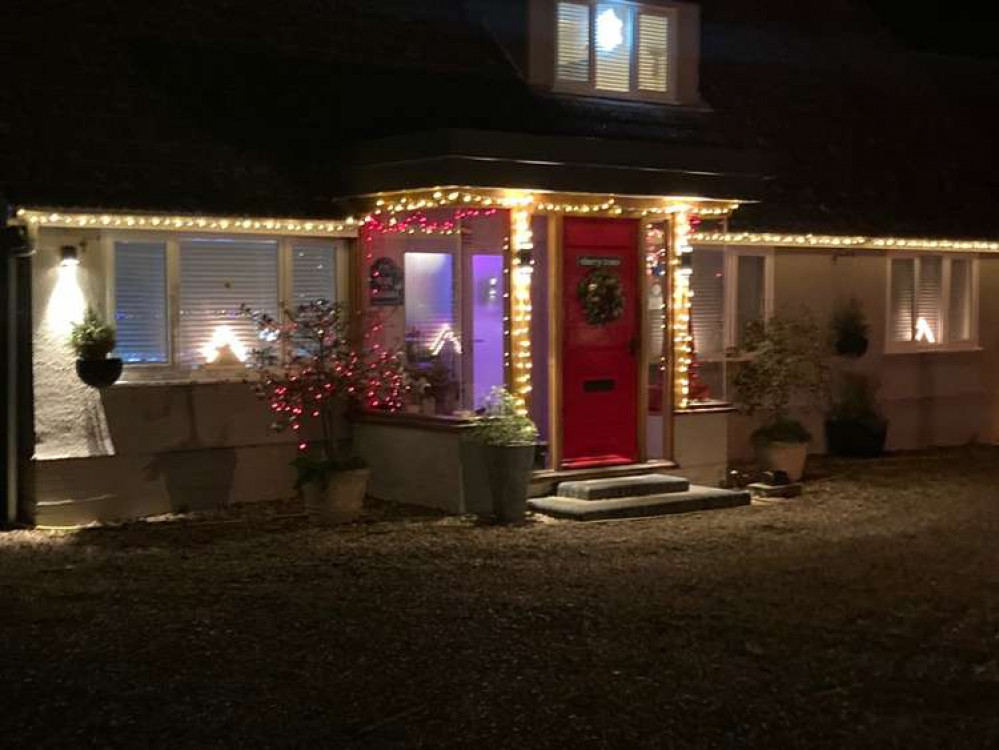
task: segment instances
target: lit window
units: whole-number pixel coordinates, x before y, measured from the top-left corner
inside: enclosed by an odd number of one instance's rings
[[[976,326],[974,300],[976,267],[973,259],[926,255],[917,257],[891,258],[889,262],[889,289],[888,342],[889,350],[900,351],[940,348],[966,347],[972,345],[976,337]]]
[[[333,302],[337,301],[336,278],[336,247],[332,244],[311,243],[294,243],[291,248],[292,260],[292,272],[291,305],[296,306],[318,300]]]
[[[166,363],[168,359],[167,278],[166,261],[166,244],[162,242],[115,242],[114,247],[115,323],[117,330],[117,354],[126,364]]]
[[[278,243],[274,241],[257,241],[237,239],[201,239],[180,242],[179,362],[185,365],[224,364],[236,365],[247,361],[252,350],[259,347],[255,324],[240,314],[242,304],[277,316],[279,311],[278,298]]]
[[[556,17],[556,87],[564,90],[616,96],[636,97],[651,96],[662,98],[671,93],[671,66],[672,40],[675,25],[673,12],[668,9],[637,6],[614,2],[557,2]]]

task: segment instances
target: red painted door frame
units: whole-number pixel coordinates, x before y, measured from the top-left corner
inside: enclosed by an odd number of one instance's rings
[[[629,464],[639,460],[638,428],[639,424],[639,369],[641,361],[641,330],[638,238],[640,225],[638,220],[567,217],[563,220],[562,283],[562,468],[578,468]],[[602,325],[588,324],[579,296],[579,285],[596,267],[616,275],[624,292],[624,309],[617,319]]]

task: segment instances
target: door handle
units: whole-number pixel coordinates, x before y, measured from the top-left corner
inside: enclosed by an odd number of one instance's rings
[[[628,346],[631,356],[636,356],[638,352],[639,346],[639,342],[637,337],[632,337],[629,342]]]

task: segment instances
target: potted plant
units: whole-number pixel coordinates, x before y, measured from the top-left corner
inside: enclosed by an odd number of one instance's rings
[[[837,355],[853,358],[860,358],[867,352],[869,345],[869,328],[864,312],[857,298],[851,298],[846,302],[840,305],[833,314],[831,323],[833,347]]]
[[[360,457],[353,455],[338,436],[336,427],[346,407],[358,406],[387,411],[403,409],[406,386],[404,369],[397,354],[376,346],[366,351],[355,346],[349,337],[345,310],[340,304],[317,300],[285,311],[285,321],[280,321],[266,313],[244,307],[242,312],[256,323],[263,346],[253,351],[253,361],[260,375],[256,387],[259,396],[267,401],[275,419],[271,429],[293,431],[297,437],[299,454],[292,464],[297,472],[296,488],[301,492],[309,513],[322,524],[334,524],[352,521],[360,515],[370,472]],[[319,434],[312,440],[304,433],[310,429]]]
[[[857,373],[845,373],[840,377],[836,397],[825,423],[827,450],[834,455],[848,457],[873,458],[883,454],[888,430],[888,422],[877,406],[874,387],[867,376]]]
[[[765,471],[784,472],[791,481],[798,481],[803,474],[811,436],[802,423],[791,416],[790,407],[796,395],[820,399],[827,389],[828,373],[819,329],[807,311],[796,317],[775,317],[768,321],[750,323],[746,328],[745,348],[749,358],[742,364],[734,382],[739,401],[747,413],[763,412],[767,417],[765,424],[755,430],[752,437],[760,468]]]
[[[517,523],[525,520],[530,477],[535,461],[535,443],[538,432],[533,422],[524,412],[522,402],[504,388],[493,388],[486,402],[484,411],[473,419],[473,437],[483,445],[483,453],[492,499],[493,514],[500,523]]]
[[[70,337],[70,344],[77,355],[76,370],[79,378],[87,385],[96,388],[108,388],[120,378],[122,371],[122,359],[108,357],[116,343],[115,328],[104,321],[93,308],[88,306],[85,311],[82,321],[73,325]]]

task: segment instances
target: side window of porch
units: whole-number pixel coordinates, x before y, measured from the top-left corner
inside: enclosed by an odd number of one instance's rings
[[[690,397],[693,405],[726,402],[728,398],[728,363],[737,357],[747,324],[768,318],[773,308],[772,269],[773,256],[767,253],[750,253],[721,248],[695,247],[692,260],[691,334],[694,348],[690,379]]]
[[[890,258],[888,264],[889,275],[887,348],[889,352],[894,352],[973,347],[977,339],[977,261],[972,258],[924,255],[920,256]]]
[[[504,385],[506,378],[506,280],[504,253],[509,241],[509,216],[506,211],[466,212],[461,215],[444,208],[398,216],[395,224],[370,227],[362,239],[362,253],[366,257],[365,328],[372,342],[403,353],[410,385],[408,412],[444,417],[481,409],[492,388]]]

